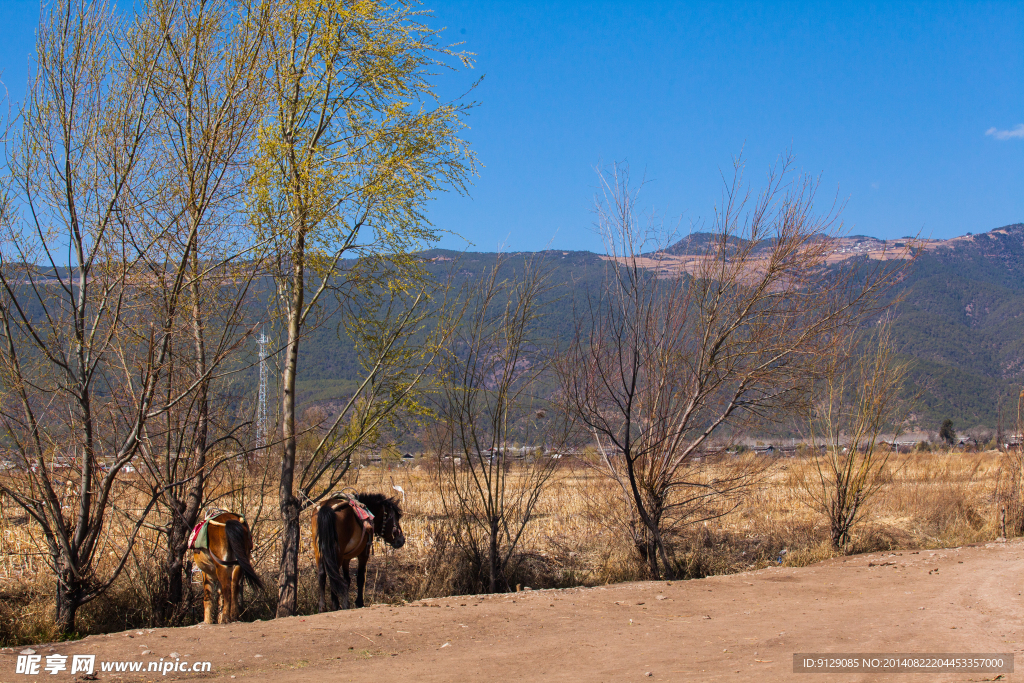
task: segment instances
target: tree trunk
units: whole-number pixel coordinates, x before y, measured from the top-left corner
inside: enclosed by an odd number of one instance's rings
[[[833,525],[831,532],[831,541],[833,549],[840,551],[844,548],[847,540],[847,531],[840,525]]]
[[[646,552],[652,580],[659,580],[660,578],[658,557],[659,553],[658,545],[652,530],[648,529],[648,535]]]
[[[193,339],[196,355],[195,371],[198,382],[196,429],[194,439],[192,460],[188,469],[195,473],[183,503],[177,498],[176,487],[167,492],[172,510],[171,528],[168,533],[168,547],[164,570],[164,585],[156,598],[158,604],[154,606],[154,615],[158,626],[179,624],[184,616],[183,593],[183,570],[189,535],[199,516],[204,497],[205,475],[205,465],[209,427],[209,385],[205,347],[205,327],[201,304],[202,290],[199,276],[201,264],[194,243],[191,259],[193,281],[191,286],[193,297],[192,312]]]
[[[278,591],[278,605],[276,617],[285,617],[294,615],[297,609],[298,560],[300,537],[298,502],[293,496],[288,503],[282,503],[281,510],[284,527],[282,535],[282,552],[280,568]]]
[[[660,552],[666,570],[670,567],[667,556],[660,534],[660,517],[664,508],[664,498],[648,501],[648,505],[645,505],[644,498],[638,487],[633,459],[630,454],[626,452],[625,457],[628,479],[635,509],[641,520],[646,530],[646,555],[652,580],[660,580],[658,556]]]
[[[499,527],[497,518],[492,518],[489,531],[489,591],[492,595],[497,592],[497,582],[499,570],[498,563],[498,547],[497,543]]]
[[[293,255],[292,295],[288,312],[288,336],[282,382],[282,416],[283,444],[280,485],[280,510],[283,529],[282,552],[279,571],[279,587],[277,617],[293,616],[297,607],[298,556],[300,539],[299,518],[299,504],[294,495],[293,488],[297,444],[295,424],[295,390],[302,309],[304,298],[304,276],[302,256],[304,249],[304,239],[301,232],[297,239]]]
[[[195,439],[191,468],[194,473],[194,478],[189,488],[179,529],[182,535],[177,541],[176,551],[180,568],[184,563],[184,556],[188,551],[187,544],[190,533],[200,516],[205,494],[206,459],[208,448],[210,406],[209,401],[210,380],[207,376],[208,370],[205,341],[205,323],[201,302],[202,292],[199,275],[201,267],[197,247],[193,249],[192,263],[193,275],[193,299],[192,318],[196,357],[196,375],[198,382],[197,413]],[[171,603],[177,606],[177,612],[181,615],[182,583],[179,579],[176,585],[176,599]]]
[[[163,571],[163,585],[159,593],[155,596],[154,613],[156,626],[169,626],[181,623],[185,610],[183,585],[187,577],[183,576],[189,535],[199,516],[204,486],[205,446],[196,465],[200,470],[196,475],[190,488],[184,505],[175,501],[167,539],[168,545]]]
[[[57,633],[61,638],[75,635],[75,625],[77,610],[80,606],[81,586],[73,578],[70,570],[64,569],[59,573],[56,591],[56,608],[55,625]]]
[[[177,625],[182,615],[184,554],[190,529],[180,515],[175,514],[171,521],[171,527],[168,533],[168,546],[164,565],[162,590],[156,596],[157,603],[154,607],[154,625],[158,627]]]

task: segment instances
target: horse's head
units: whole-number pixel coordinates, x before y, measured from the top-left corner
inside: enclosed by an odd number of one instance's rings
[[[383,500],[382,509],[383,518],[381,521],[380,535],[388,544],[397,549],[402,547],[406,540],[400,524],[402,513],[398,500],[394,498],[387,498]]]
[[[374,533],[394,548],[401,548],[405,542],[405,537],[400,524],[402,512],[398,499],[386,497],[380,494],[359,494],[358,499],[367,506],[374,515]]]

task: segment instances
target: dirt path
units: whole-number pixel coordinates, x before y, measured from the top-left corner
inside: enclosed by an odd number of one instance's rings
[[[686,582],[621,584],[614,586],[442,599],[257,623],[138,631],[92,637],[67,645],[36,647],[38,654],[96,654],[98,661],[157,661],[161,658],[212,662],[212,674],[98,674],[98,680],[121,681],[155,680],[382,681],[469,681],[546,680],[569,681],[691,680],[918,681],[976,681],[996,679],[994,674],[794,674],[794,652],[1006,653],[1024,651],[1021,592],[1024,579],[1024,542],[1010,542],[948,550],[874,554],[834,560],[805,568],[779,568]],[[73,680],[68,674],[14,675],[17,649],[0,651],[0,681]],[[1019,672],[996,680],[1024,679]]]

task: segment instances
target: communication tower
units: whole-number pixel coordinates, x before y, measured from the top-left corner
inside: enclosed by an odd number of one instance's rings
[[[261,333],[257,340],[259,347],[259,381],[256,432],[256,447],[258,452],[268,446],[268,425],[267,402],[268,380],[267,346],[270,340],[261,329]]]

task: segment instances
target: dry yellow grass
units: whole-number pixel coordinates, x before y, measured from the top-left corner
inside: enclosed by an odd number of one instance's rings
[[[855,529],[853,551],[956,546],[993,539],[1000,533],[996,486],[1004,455],[992,451],[979,453],[918,453],[901,457],[861,525]],[[551,479],[522,541],[520,561],[510,582],[536,587],[590,585],[644,578],[644,569],[614,519],[622,504],[615,484],[582,462],[567,462]],[[727,573],[778,564],[805,565],[832,556],[825,521],[808,507],[798,482],[811,471],[809,460],[785,457],[772,464],[763,482],[722,518],[685,529],[674,544],[681,571],[691,576]],[[360,490],[384,492],[402,497],[392,486],[403,488],[407,545],[398,551],[378,545],[368,573],[367,596],[369,602],[397,601],[452,594],[470,586],[450,534],[430,463],[414,466],[368,466],[349,482]],[[50,635],[52,581],[33,524],[7,500],[0,503],[0,641],[5,644],[46,640]],[[267,470],[224,469],[216,478],[217,505],[244,511],[252,524],[255,541],[254,563],[269,587],[262,595],[250,595],[244,618],[270,618],[276,597],[276,567],[279,554],[276,487]],[[95,632],[146,625],[151,617],[149,606],[157,570],[153,558],[163,557],[159,535],[149,530],[140,537],[131,562],[107,595],[82,609],[80,632]],[[315,576],[309,542],[308,510],[303,525],[303,553],[300,559],[300,611],[312,611],[315,605]],[[114,513],[108,524],[111,551],[123,537],[127,517]],[[198,584],[192,583],[193,620],[202,618]]]

